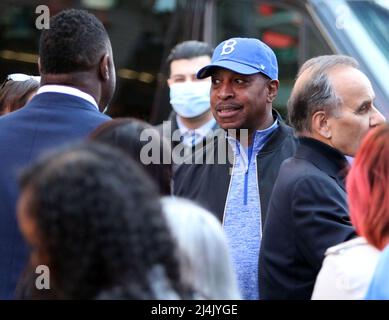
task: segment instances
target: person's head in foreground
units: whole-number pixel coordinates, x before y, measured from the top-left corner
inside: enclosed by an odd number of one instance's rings
[[[4,115],[19,109],[26,105],[36,93],[40,85],[40,77],[36,76],[32,76],[20,73],[15,73],[7,76],[0,89],[0,115]]]
[[[25,238],[31,247],[31,262],[33,266],[42,265],[48,266],[50,271],[50,286],[59,299],[116,299],[120,298],[137,299],[170,299],[188,297],[189,290],[181,281],[179,262],[175,243],[172,238],[163,214],[155,186],[146,175],[142,174],[137,164],[120,151],[105,145],[90,142],[71,146],[51,153],[24,172],[21,181],[21,195],[18,202],[17,213],[20,228]]]

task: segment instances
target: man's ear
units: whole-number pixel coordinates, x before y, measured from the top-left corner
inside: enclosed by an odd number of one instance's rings
[[[275,99],[277,97],[279,85],[279,81],[277,80],[272,80],[267,83],[268,90],[267,101],[268,103],[272,103]]]
[[[109,80],[110,74],[109,70],[110,66],[110,56],[107,54],[106,54],[101,58],[99,66],[99,71],[101,78],[105,81]]]
[[[311,125],[312,127],[312,131],[316,134],[326,139],[330,139],[332,136],[331,128],[330,123],[328,120],[328,118],[327,114],[323,111],[318,111],[313,114],[312,119]]]
[[[38,57],[38,62],[37,60],[38,65],[38,69],[40,76],[42,74],[41,65],[40,57]]]

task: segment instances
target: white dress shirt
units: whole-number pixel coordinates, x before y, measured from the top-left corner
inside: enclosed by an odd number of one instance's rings
[[[50,92],[61,93],[79,97],[80,98],[86,100],[91,103],[95,106],[97,110],[99,110],[98,106],[94,98],[90,95],[80,90],[73,87],[60,85],[42,85],[38,90],[36,94],[38,95],[38,94]]]

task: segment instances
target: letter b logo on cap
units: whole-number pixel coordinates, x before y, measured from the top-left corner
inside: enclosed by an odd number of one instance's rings
[[[237,42],[237,41],[232,39],[230,40],[229,40],[223,45],[221,55],[224,55],[232,53],[235,49],[235,46]]]

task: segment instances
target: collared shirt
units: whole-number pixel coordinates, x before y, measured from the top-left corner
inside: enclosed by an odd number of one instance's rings
[[[200,127],[193,130],[188,128],[183,124],[178,115],[176,117],[177,124],[183,138],[182,142],[187,146],[193,146],[201,142],[209,133],[215,125],[216,124],[216,120],[212,117],[212,119],[207,122]]]
[[[86,100],[91,103],[95,106],[97,110],[99,110],[98,106],[96,102],[92,96],[78,89],[72,87],[60,85],[43,85],[43,86],[39,88],[36,94],[38,95],[38,94],[50,92],[61,93],[76,96],[82,99]]]
[[[229,143],[234,151],[235,157],[234,165],[232,173],[229,192],[227,196],[224,220],[224,227],[228,240],[235,269],[237,273],[238,282],[243,298],[247,300],[252,300],[259,299],[258,272],[259,251],[262,234],[261,219],[261,211],[256,159],[257,155],[262,148],[279,125],[278,119],[268,129],[256,131],[252,145],[245,149],[237,140],[231,137],[227,137]]]

